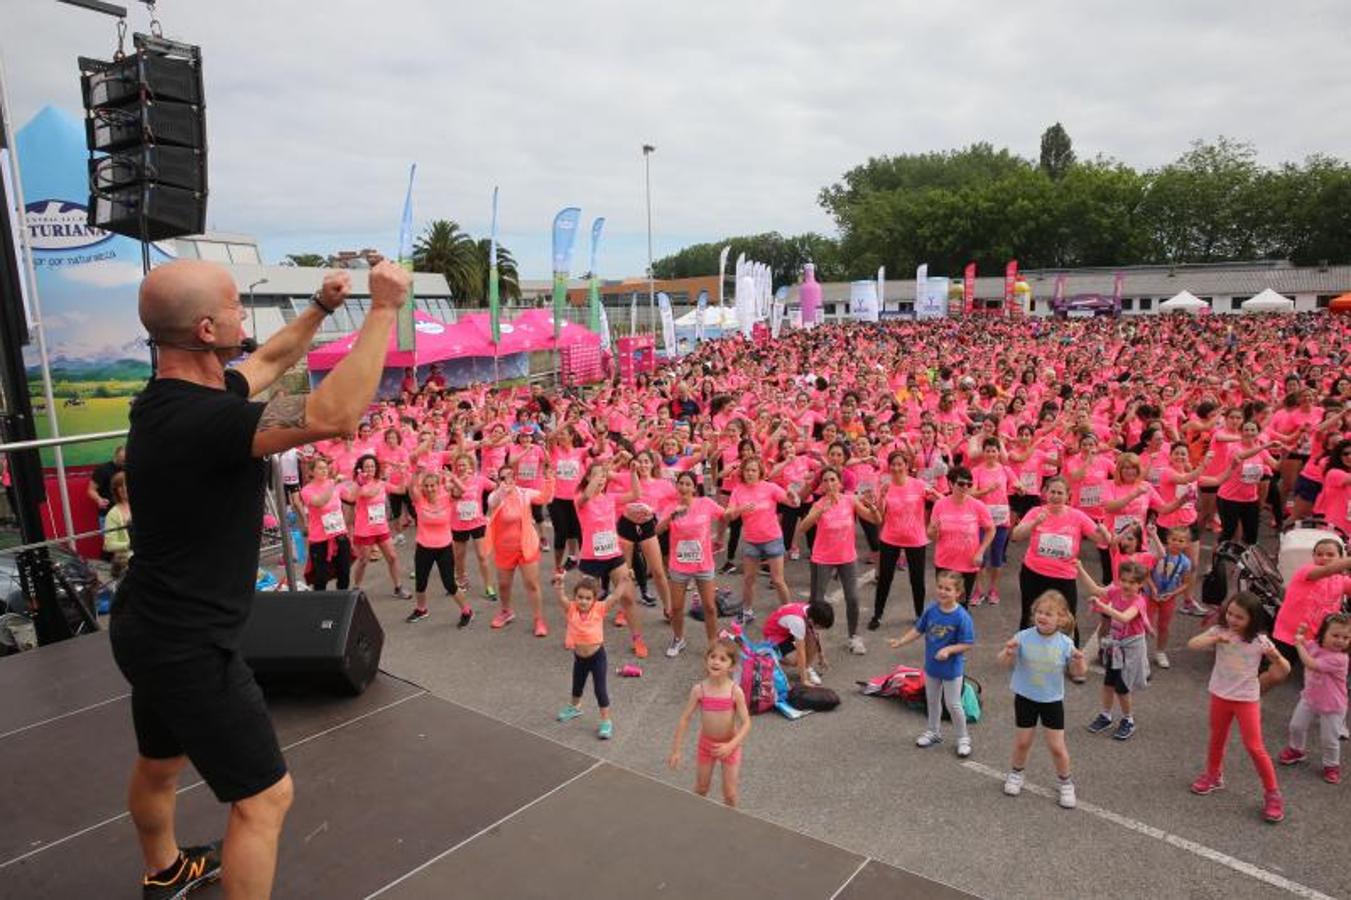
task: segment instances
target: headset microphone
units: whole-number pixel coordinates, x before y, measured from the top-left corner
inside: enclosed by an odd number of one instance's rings
[[[177,343],[150,338],[146,340],[147,345],[153,347],[168,347],[191,352],[213,353],[219,351],[239,351],[243,354],[251,354],[257,351],[259,345],[255,337],[242,337],[237,345],[211,346],[200,344]]]

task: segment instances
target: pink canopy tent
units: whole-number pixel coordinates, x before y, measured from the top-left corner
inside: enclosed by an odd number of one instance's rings
[[[514,330],[528,335],[531,350],[546,350],[554,348],[554,321],[551,309],[542,308],[525,311],[511,323]],[[580,325],[565,320],[561,323],[558,340],[558,347],[591,345],[599,346],[601,336]]]
[[[397,346],[397,335],[392,332],[386,352],[385,367],[415,367],[445,360],[467,357],[494,356],[494,348],[486,333],[469,324],[462,322],[450,325],[421,312],[415,312],[415,324],[417,335],[415,351],[398,351]],[[352,332],[335,341],[310,352],[306,357],[310,371],[329,371],[350,352],[358,333]]]

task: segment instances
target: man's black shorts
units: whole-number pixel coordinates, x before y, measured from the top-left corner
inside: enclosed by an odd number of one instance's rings
[[[114,656],[123,674],[131,684],[133,720],[140,756],[164,760],[185,754],[220,801],[229,803],[253,796],[277,783],[287,771],[262,692],[239,652],[212,645],[171,645],[154,633],[133,612],[120,612],[111,617],[110,634]]]
[[[1064,706],[1063,701],[1042,702],[1034,701],[1019,694],[1015,694],[1015,726],[1022,729],[1035,727],[1039,721],[1048,730],[1064,730]]]

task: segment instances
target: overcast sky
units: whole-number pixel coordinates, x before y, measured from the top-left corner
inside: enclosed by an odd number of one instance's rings
[[[572,272],[586,269],[586,231],[593,216],[608,218],[598,269],[606,278],[642,274],[647,263],[642,143],[657,145],[651,162],[656,257],[696,241],[767,230],[832,232],[832,223],[816,203],[816,192],[871,155],[941,150],[983,140],[1035,158],[1042,129],[1061,120],[1081,157],[1105,154],[1142,168],[1173,160],[1194,139],[1225,135],[1253,142],[1267,164],[1322,153],[1351,158],[1351,79],[1346,75],[1351,17],[1345,0],[1068,2],[1037,0],[951,4],[872,0],[840,2],[520,2],[448,3],[435,0],[161,0],[166,35],[203,46],[210,150],[210,227],[259,235],[269,262],[286,253],[369,246],[394,250],[409,163],[418,163],[415,219],[452,218],[478,237],[488,234],[491,187],[500,185],[501,240],[515,252],[524,277],[548,277],[551,216],[564,205],[580,205],[584,218]],[[108,57],[116,43],[113,20],[49,0],[0,0],[0,42],[14,117],[20,125],[47,103],[80,113],[76,56]],[[145,7],[129,1],[132,30],[146,30]]]

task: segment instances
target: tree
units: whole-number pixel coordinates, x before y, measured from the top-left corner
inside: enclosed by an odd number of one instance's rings
[[[482,302],[485,298],[486,277],[482,271],[483,265],[473,238],[451,220],[435,220],[429,224],[414,246],[414,271],[440,273],[446,280],[453,298],[465,305]]]
[[[1143,217],[1152,230],[1149,254],[1154,260],[1176,262],[1209,262],[1250,259],[1265,255],[1269,248],[1263,240],[1265,219],[1270,213],[1261,196],[1265,184],[1252,145],[1220,137],[1215,143],[1195,142],[1187,153],[1152,175],[1142,206]]]
[[[1040,158],[1039,167],[1052,181],[1057,181],[1064,177],[1075,164],[1075,157],[1070,136],[1058,121],[1043,132],[1040,143]]]
[[[844,272],[839,263],[838,246],[834,240],[818,234],[810,233],[786,237],[775,231],[761,234],[731,237],[716,242],[696,244],[653,262],[654,275],[659,278],[680,278],[717,275],[719,254],[724,246],[730,246],[728,271],[739,254],[744,253],[750,259],[769,265],[776,285],[796,283],[800,280],[803,266],[809,261],[816,265],[819,279],[833,280],[843,277]]]
[[[497,248],[497,265],[499,277],[499,296],[502,301],[518,300],[521,295],[516,261],[508,249],[499,244]],[[491,249],[491,240],[487,238],[477,240],[475,245],[478,265],[481,267],[482,279],[480,294],[485,303],[489,293],[489,286]]]
[[[327,265],[327,258],[323,255],[315,253],[301,253],[297,254],[287,254],[285,258],[292,262],[295,266],[302,267],[310,267],[321,268]]]

